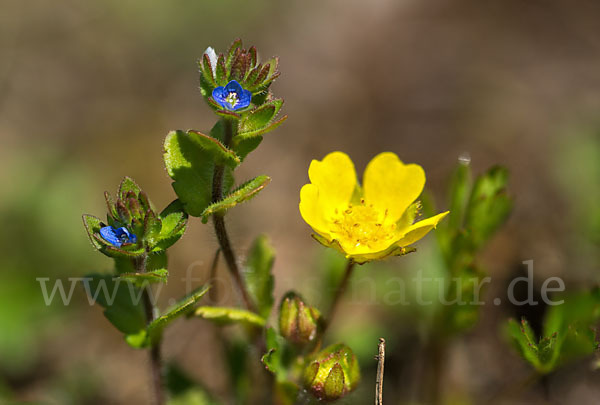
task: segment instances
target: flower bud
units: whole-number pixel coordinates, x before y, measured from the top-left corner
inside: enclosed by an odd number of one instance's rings
[[[315,308],[307,305],[303,302],[302,298],[293,292],[289,292],[283,298],[280,306],[279,321],[280,334],[291,342],[299,345],[303,345],[314,341],[318,334],[319,326],[321,315],[319,311]]]
[[[357,360],[351,349],[343,344],[335,344],[327,348],[320,352],[309,362],[304,371],[303,380],[305,386],[317,399],[328,401],[333,401],[338,399],[345,395],[356,387],[360,379],[360,372]]]

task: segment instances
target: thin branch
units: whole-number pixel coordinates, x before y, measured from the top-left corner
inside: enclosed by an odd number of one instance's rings
[[[375,405],[383,405],[383,382],[384,372],[385,350],[385,338],[380,338],[379,340],[377,360],[378,360],[376,380],[375,395]]]
[[[338,286],[331,304],[326,321],[323,330],[323,334],[330,325],[333,319],[338,305],[341,298],[344,294],[346,290],[354,268],[355,266],[355,261],[349,260],[346,266],[343,277]]]

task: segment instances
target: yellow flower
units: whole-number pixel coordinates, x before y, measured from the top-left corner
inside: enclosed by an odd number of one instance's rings
[[[311,183],[303,186],[301,190],[299,207],[302,218],[315,230],[314,238],[324,245],[333,247],[358,264],[390,256],[406,254],[411,250],[405,248],[422,238],[446,216],[447,212],[413,223],[420,209],[420,203],[415,201],[422,191],[425,183],[425,174],[421,166],[414,164],[405,164],[392,152],[381,153],[371,160],[364,173],[362,189],[358,183],[353,162],[344,152],[329,153],[322,161],[312,160],[308,173]]]

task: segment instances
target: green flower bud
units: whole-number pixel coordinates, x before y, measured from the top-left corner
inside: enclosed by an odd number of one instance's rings
[[[315,357],[310,360],[304,371],[303,380],[305,386],[317,399],[328,401],[333,401],[340,398],[357,387],[360,377],[360,372],[357,360],[351,349],[343,344],[335,344],[318,353]]]
[[[284,297],[280,305],[279,322],[280,334],[291,342],[299,345],[303,345],[311,342],[315,340],[318,334],[321,315],[318,310],[305,304],[300,296],[293,292],[289,292]]]

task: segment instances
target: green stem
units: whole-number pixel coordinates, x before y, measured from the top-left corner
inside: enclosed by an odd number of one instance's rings
[[[240,290],[244,303],[248,310],[255,312],[255,307],[250,297],[240,272],[236,257],[230,242],[227,232],[223,215],[219,214],[214,214],[212,218],[215,231],[220,247],[221,251],[226,262],[231,275]],[[225,172],[225,165],[215,165],[213,177],[212,202],[217,202],[223,199],[223,184]],[[233,138],[233,123],[231,120],[223,119],[224,129],[224,135],[223,144],[227,147],[229,147]]]
[[[159,338],[152,342],[152,346],[150,348],[150,364],[154,390],[154,405],[161,405],[165,404],[164,384],[162,372],[161,345],[163,339]],[[155,308],[148,291],[149,286],[145,286],[143,289],[143,300],[146,317],[148,324],[154,320]],[[142,273],[146,272],[147,256],[146,252],[142,257],[137,259],[135,264],[138,272]]]
[[[356,263],[350,259],[347,264],[342,279],[338,285],[327,316],[325,326],[324,324],[323,333],[324,333],[331,323],[334,317],[339,302],[341,298],[344,294],[346,290],[354,268]]]

